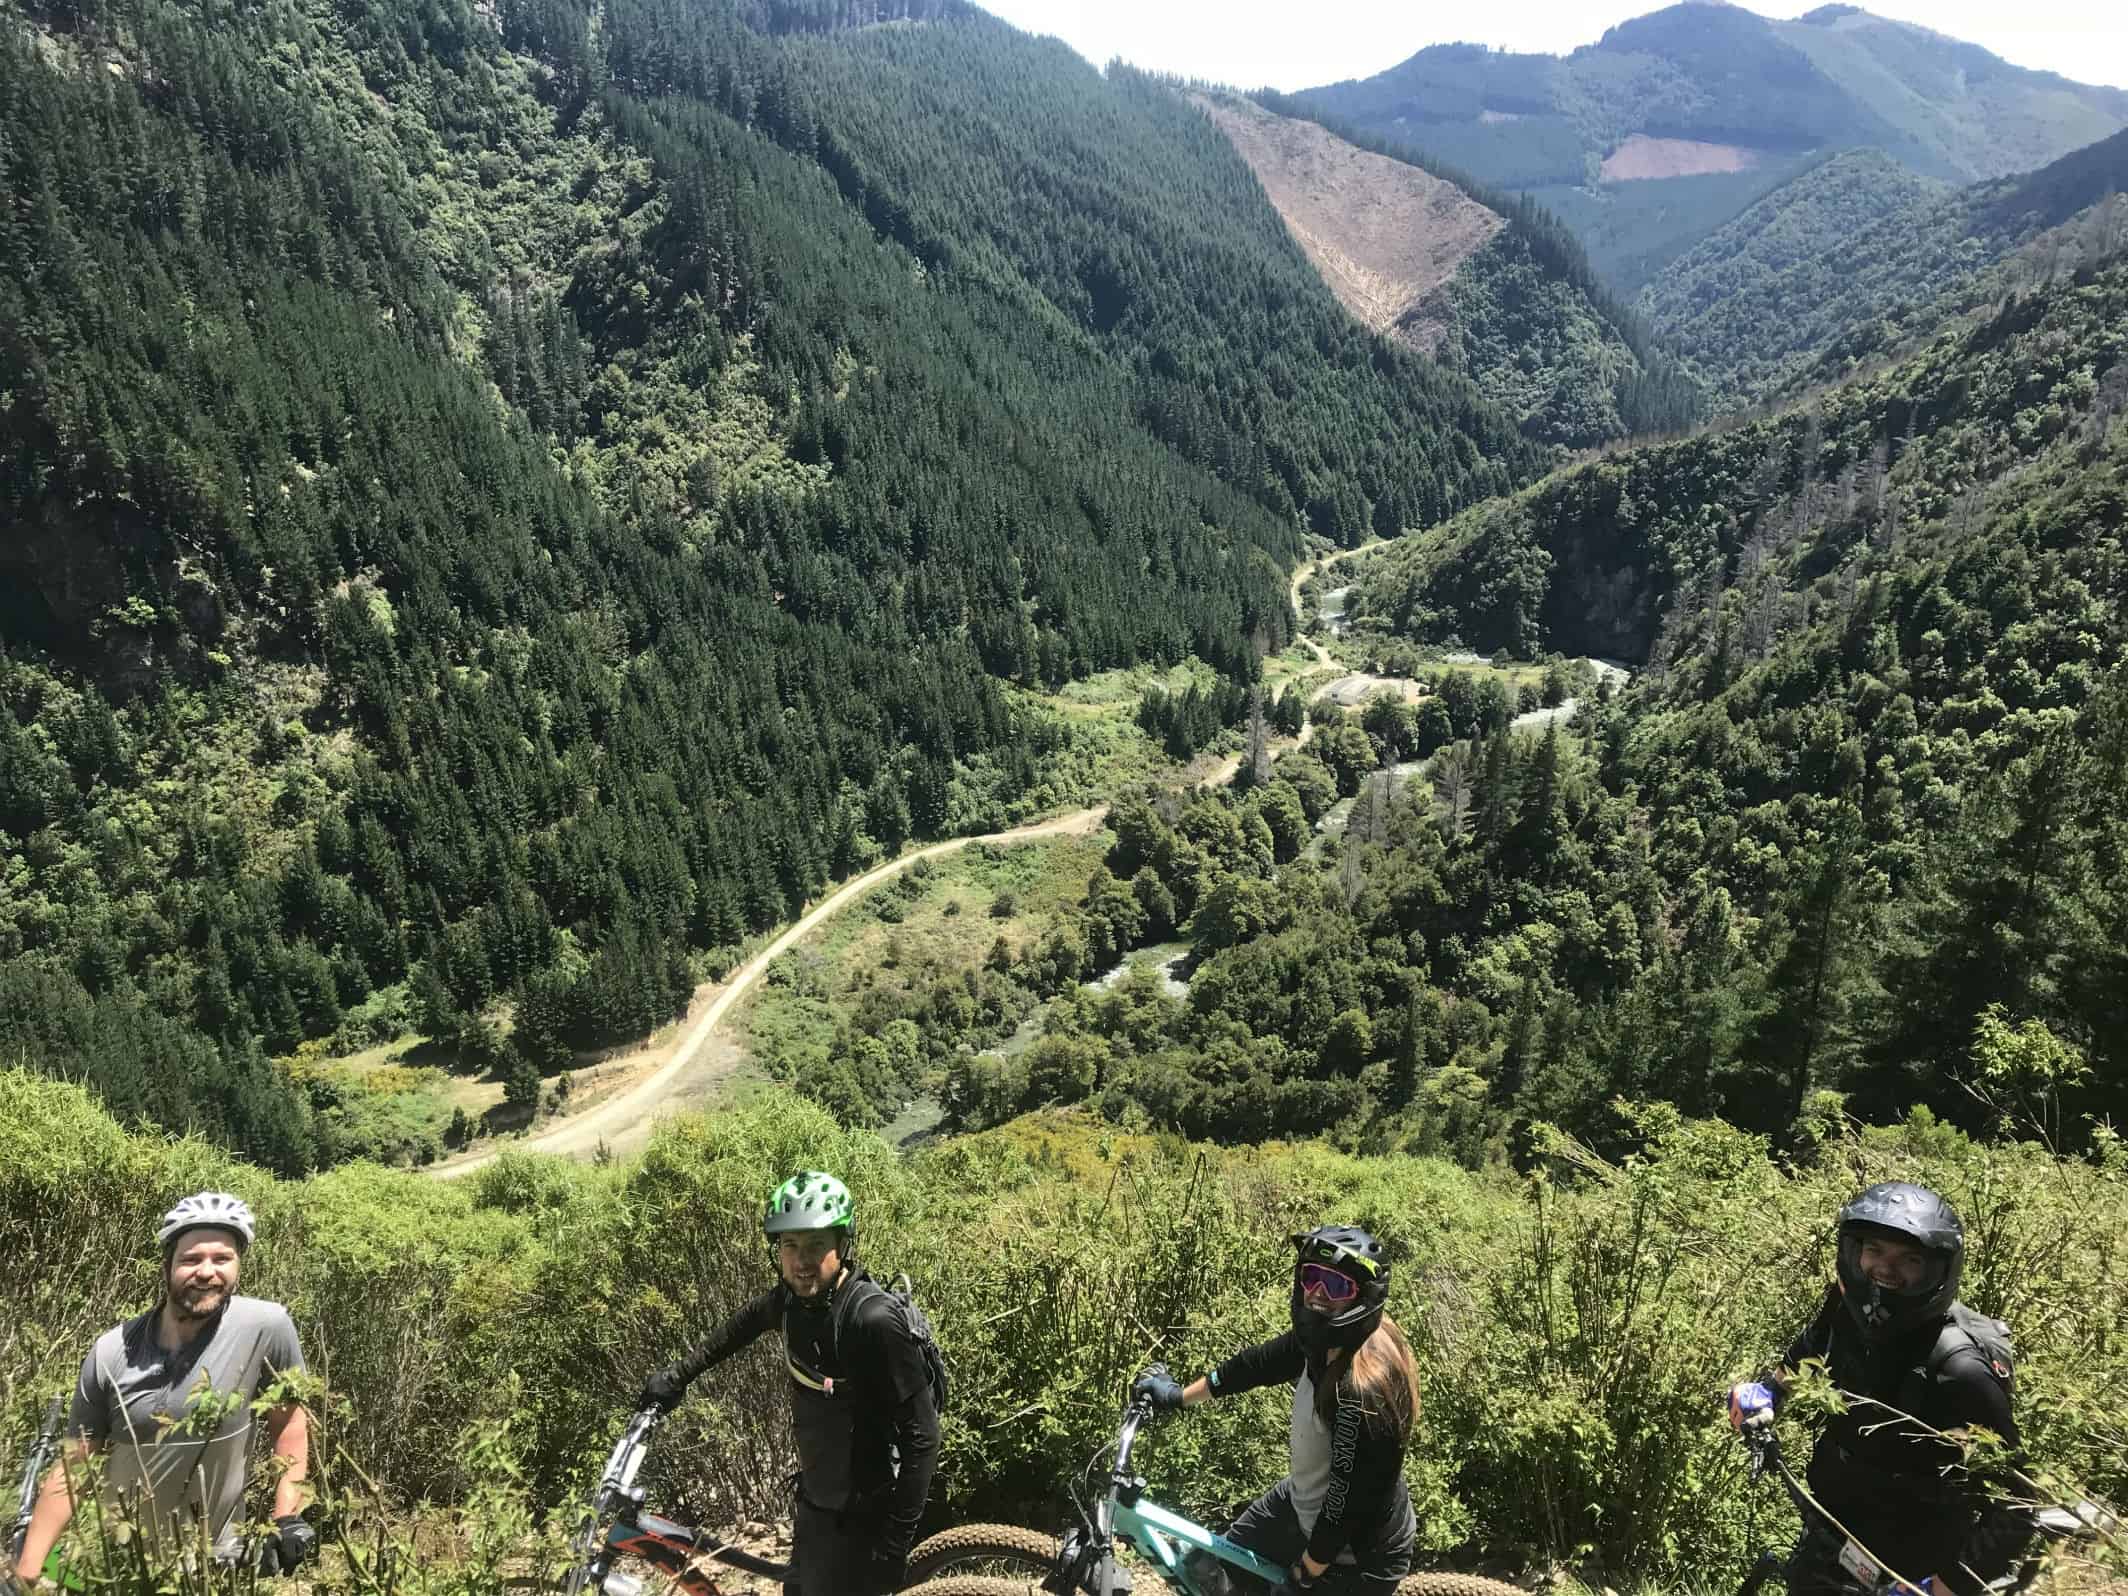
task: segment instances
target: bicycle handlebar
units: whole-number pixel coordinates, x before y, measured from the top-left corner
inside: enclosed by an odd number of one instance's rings
[[[1740,1434],[1752,1458],[1751,1474],[1754,1480],[1771,1468],[1777,1475],[1805,1524],[1823,1522],[1837,1531],[1825,1511],[1801,1487],[1785,1459],[1778,1434],[1771,1423],[1746,1425]],[[2026,1508],[2032,1532],[2044,1542],[2093,1538],[2105,1532],[2113,1522],[2110,1514],[2087,1499],[2071,1507],[2051,1506]],[[2042,1557],[2036,1552],[2019,1571],[1991,1583],[1988,1590],[1997,1592],[2022,1590],[2037,1572]]]
[[[652,1406],[638,1410],[609,1458],[602,1485],[616,1492],[625,1492],[630,1489],[647,1453],[649,1440],[663,1416],[662,1409]]]

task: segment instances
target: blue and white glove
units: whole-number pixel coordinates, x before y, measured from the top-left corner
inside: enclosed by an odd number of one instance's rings
[[[1756,1380],[1734,1386],[1729,1393],[1728,1413],[1732,1429],[1740,1433],[1748,1429],[1761,1428],[1772,1423],[1774,1414],[1774,1394],[1766,1385]]]

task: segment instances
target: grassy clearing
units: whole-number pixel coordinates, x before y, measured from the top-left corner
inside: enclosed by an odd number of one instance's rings
[[[473,1121],[501,1102],[501,1084],[440,1067],[452,1055],[421,1036],[409,1036],[334,1059],[300,1056],[289,1061],[289,1069],[308,1091],[320,1139],[338,1156],[366,1156],[384,1163],[423,1165],[441,1154],[445,1133],[459,1109]]]
[[[1080,902],[1112,839],[1106,832],[997,847],[978,842],[878,887],[827,924],[815,939],[783,956],[740,1012],[734,1029],[749,1054],[782,1079],[807,1058],[825,1058],[833,1038],[872,992],[917,993],[981,964],[999,939],[1017,954],[1038,941],[1059,912]]]
[[[1333,668],[1324,666],[1312,651],[1297,640],[1280,653],[1266,656],[1263,662],[1263,678],[1268,693],[1273,698],[1295,686],[1308,693],[1337,674]],[[1327,648],[1334,640],[1326,636],[1318,640]]]
[[[1058,756],[1048,784],[1059,808],[1101,803],[1130,785],[1177,778],[1181,769],[1136,723],[1138,708],[1147,691],[1155,687],[1180,695],[1193,685],[1208,689],[1218,680],[1211,667],[1193,659],[1169,669],[1148,666],[1104,672],[1065,685],[1057,694],[1025,694],[1028,701],[1065,720],[1073,734],[1072,748]]]

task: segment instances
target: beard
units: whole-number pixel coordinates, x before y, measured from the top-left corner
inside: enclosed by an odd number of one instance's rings
[[[208,1318],[225,1306],[231,1287],[220,1283],[208,1283],[182,1286],[173,1289],[170,1295],[170,1304],[177,1318],[183,1321],[196,1321]]]

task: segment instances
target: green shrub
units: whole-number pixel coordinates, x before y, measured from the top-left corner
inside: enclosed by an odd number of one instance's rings
[[[1330,1217],[1369,1225],[1390,1242],[1396,1266],[1390,1306],[1419,1356],[1425,1402],[1407,1465],[1427,1555],[1455,1566],[1577,1565],[1593,1577],[1716,1586],[1737,1577],[1751,1544],[1792,1530],[1785,1507],[1765,1487],[1754,1504],[1720,1410],[1726,1385],[1764,1368],[1806,1319],[1828,1280],[1831,1214],[1858,1187],[1893,1174],[1937,1184],[1966,1215],[1972,1247],[1967,1300],[2011,1320],[2019,1344],[2019,1410],[2036,1475],[2118,1499],[2124,1488],[2128,1193],[2110,1137],[2090,1163],[2019,1145],[1983,1147],[1930,1120],[1857,1133],[1820,1114],[1817,1151],[1794,1167],[1775,1162],[1757,1138],[1656,1107],[1628,1113],[1614,1164],[1561,1137],[1541,1142],[1536,1175],[1475,1174],[1434,1158],[1348,1155],[1311,1142],[1221,1150],[1121,1129],[1084,1114],[1044,1114],[930,1147],[906,1160],[794,1095],[768,1094],[741,1112],[668,1121],[635,1163],[587,1168],[512,1154],[453,1184],[366,1165],[280,1183],[193,1144],[128,1135],[77,1089],[0,1072],[0,1239],[15,1262],[20,1312],[0,1333],[0,1447],[17,1447],[43,1394],[68,1383],[88,1337],[151,1298],[154,1218],[173,1196],[211,1183],[244,1192],[262,1215],[245,1289],[288,1302],[328,1396],[320,1425],[320,1475],[365,1501],[328,1505],[351,1522],[426,1502],[449,1510],[459,1561],[425,1575],[471,1590],[484,1557],[465,1516],[500,1489],[534,1515],[574,1498],[645,1374],[697,1344],[773,1276],[758,1226],[764,1194],[794,1168],[835,1169],[859,1198],[857,1256],[878,1273],[912,1275],[956,1376],[930,1523],[992,1517],[1058,1525],[1069,1480],[1112,1432],[1130,1375],[1156,1357],[1188,1376],[1286,1325],[1289,1232]],[[666,1429],[644,1479],[654,1502],[713,1523],[780,1514],[793,1457],[776,1347],[769,1341],[705,1376]],[[1200,1408],[1149,1433],[1140,1460],[1160,1500],[1212,1519],[1284,1470],[1286,1396],[1273,1390]]]

